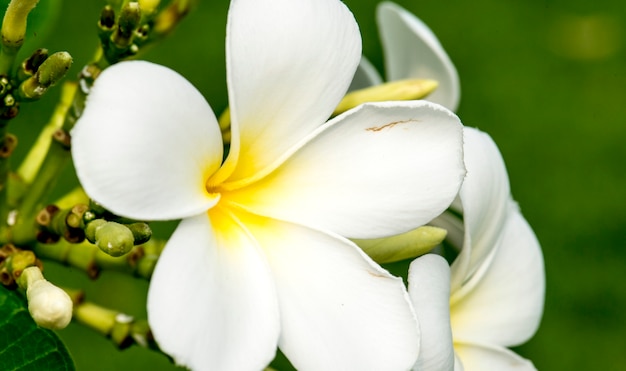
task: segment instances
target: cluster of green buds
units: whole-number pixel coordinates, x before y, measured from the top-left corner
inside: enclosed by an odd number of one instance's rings
[[[165,9],[160,9],[160,0],[118,1],[110,0],[108,5],[103,8],[98,22],[99,36],[104,57],[110,65],[124,59],[136,55],[142,46],[149,43],[170,33],[183,16],[189,12],[194,2],[189,0],[173,0]]]
[[[31,1],[11,2],[4,17],[1,31],[2,41],[0,59],[0,119],[5,121],[15,117],[19,111],[19,102],[36,100],[42,97],[45,92],[64,77],[72,63],[72,58],[68,52],[58,52],[51,54],[45,49],[39,49],[34,52],[15,69],[14,65],[15,59],[24,42],[27,17],[38,1],[30,0]]]
[[[42,264],[32,251],[20,249],[11,244],[6,244],[0,248],[0,283],[6,287],[15,288],[17,280],[25,269],[32,266],[36,266],[41,268]]]
[[[38,241],[45,243],[55,243],[62,237],[70,243],[80,243],[86,239],[97,246],[102,251],[111,256],[117,257],[122,256],[130,252],[134,246],[146,243],[151,237],[152,233],[151,229],[147,223],[124,218],[113,214],[94,201],[90,201],[89,205],[77,204],[70,208],[60,209],[54,205],[50,205],[40,211],[36,219],[39,226]]]
[[[29,313],[38,326],[50,329],[63,329],[72,320],[92,328],[113,341],[120,349],[135,344],[146,348],[158,349],[145,319],[136,319],[117,310],[106,308],[84,300],[83,292],[57,287],[42,274],[44,262],[53,261],[83,270],[91,279],[97,278],[101,271],[114,271],[149,280],[165,244],[163,240],[151,239],[152,231],[147,223],[117,216],[89,199],[79,187],[54,202],[51,197],[65,168],[71,163],[71,130],[82,113],[90,88],[103,70],[112,64],[135,56],[152,43],[171,33],[199,0],[107,0],[98,20],[99,47],[74,80],[64,83],[54,112],[18,168],[14,170],[11,156],[17,144],[17,137],[8,132],[13,120],[28,102],[36,102],[67,75],[73,61],[69,53],[63,51],[55,52],[28,46],[26,36],[38,33],[50,21],[59,5],[58,1],[43,2],[36,8],[40,0],[9,0],[0,30],[0,285],[0,300],[9,288],[25,295]],[[1,333],[9,343],[27,338],[20,328],[11,329],[12,335],[4,331],[14,323],[7,322]],[[0,305],[6,315],[8,307]],[[23,300],[19,297],[18,304],[22,306]],[[31,23],[27,32],[27,20]]]

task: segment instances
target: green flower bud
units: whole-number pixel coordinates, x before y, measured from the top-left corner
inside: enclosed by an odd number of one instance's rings
[[[96,220],[86,221],[87,222],[88,222],[85,229],[85,235],[88,241],[94,244],[96,244],[96,233],[98,229],[107,223],[107,221],[103,219],[94,219]]]
[[[40,85],[47,88],[55,84],[64,77],[72,63],[72,58],[70,54],[66,52],[58,52],[49,56],[39,67],[37,71],[36,76]]]
[[[139,222],[137,223],[133,223],[126,226],[132,232],[134,239],[134,245],[143,244],[150,240],[152,233],[151,229],[147,223]]]
[[[141,10],[139,4],[136,2],[129,2],[122,8],[118,23],[118,29],[112,36],[112,40],[115,45],[120,48],[128,47],[131,44],[133,33],[139,26],[141,18]]]
[[[101,250],[109,255],[116,257],[124,255],[131,251],[134,245],[134,237],[129,228],[121,224],[113,222],[107,222],[95,230],[95,243]]]
[[[383,238],[371,239],[352,239],[360,248],[374,260],[379,263],[389,263],[416,257],[425,254],[441,243],[445,238],[447,234],[446,230],[441,228],[430,226],[423,226],[416,229],[397,235]]]
[[[57,52],[48,57],[39,67],[34,75],[23,82],[20,86],[17,92],[19,97],[24,100],[34,100],[38,99],[46,92],[48,88],[60,81],[66,74],[72,63],[72,58],[70,54],[66,52]]]
[[[346,94],[333,113],[333,116],[338,115],[361,104],[369,102],[391,101],[400,100],[415,100],[424,98],[434,91],[438,87],[438,82],[434,80],[424,79],[405,79],[386,83],[354,91]]]

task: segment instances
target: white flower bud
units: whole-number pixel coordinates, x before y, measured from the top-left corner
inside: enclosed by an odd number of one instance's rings
[[[23,275],[27,273],[27,289],[26,293],[28,302],[28,308],[31,315],[34,320],[39,326],[51,329],[63,329],[68,325],[72,317],[73,304],[71,299],[67,293],[43,278],[43,277],[38,267],[29,267],[24,270]]]

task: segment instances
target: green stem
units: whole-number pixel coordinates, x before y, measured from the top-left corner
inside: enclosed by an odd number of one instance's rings
[[[8,220],[9,207],[8,190],[8,180],[10,169],[10,157],[17,143],[17,139],[14,135],[6,133],[6,123],[0,123],[0,220],[2,223],[2,227],[4,227],[4,223]]]
[[[20,205],[17,210],[17,218],[16,223],[13,228],[13,242],[19,245],[27,245],[33,243],[36,236],[37,226],[35,222],[35,218],[38,213],[45,205],[44,201],[50,193],[52,189],[59,177],[65,165],[69,162],[71,157],[69,149],[63,142],[66,134],[62,131],[56,131],[55,136],[58,140],[52,141],[45,158],[34,180],[27,191]]]
[[[123,349],[135,344],[145,348],[160,351],[155,341],[150,329],[147,321],[143,319],[136,319],[131,316],[116,310],[103,307],[91,302],[85,301],[83,293],[70,290],[66,290],[74,302],[73,319],[86,326],[109,338],[119,349]]]
[[[63,169],[71,159],[69,132],[82,112],[86,94],[75,85],[68,85],[64,91],[60,102],[48,125],[44,129],[44,133],[52,131],[52,139],[38,141],[35,147],[20,168],[20,172],[30,181],[30,185],[25,194],[20,205],[17,210],[17,219],[13,227],[12,238],[15,244],[28,245],[35,241],[37,227],[34,219],[38,213],[45,205],[45,201],[59,178]],[[43,160],[41,154],[46,150]]]
[[[38,257],[54,261],[77,268],[86,272],[89,277],[95,278],[104,270],[115,271],[128,274],[146,279],[150,279],[157,261],[164,246],[164,241],[151,240],[142,245],[135,246],[130,253],[122,257],[113,257],[103,252],[96,246],[87,242],[76,244],[72,244],[62,240],[57,243],[52,245],[48,244],[36,244],[33,250]]]

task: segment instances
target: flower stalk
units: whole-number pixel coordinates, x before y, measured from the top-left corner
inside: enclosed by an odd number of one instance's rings
[[[85,300],[83,291],[79,291],[66,289],[74,301],[74,319],[78,322],[94,330],[110,339],[119,349],[124,349],[134,344],[150,349],[160,351],[153,337],[149,326],[147,320],[141,319],[136,319],[129,315],[116,310],[110,309]]]
[[[164,241],[152,239],[144,244],[136,246],[127,254],[122,257],[114,257],[107,254],[94,245],[87,242],[76,244],[69,243],[65,240],[61,240],[55,244],[48,244],[38,243],[34,246],[33,251],[37,256],[43,259],[50,260],[82,270],[92,279],[97,278],[102,271],[106,270],[119,272],[146,279],[150,279],[165,243]]]

